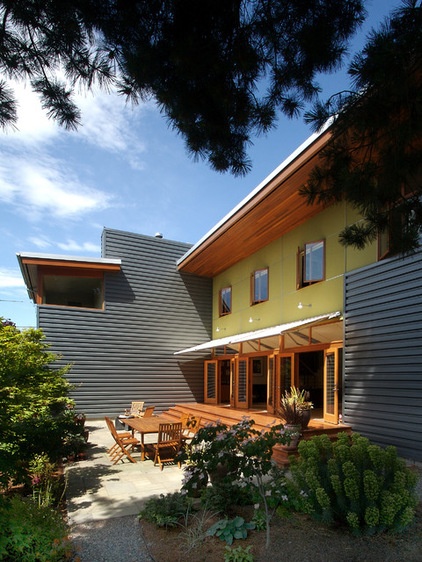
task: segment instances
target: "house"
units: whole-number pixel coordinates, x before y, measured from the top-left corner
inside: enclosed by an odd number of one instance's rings
[[[204,402],[212,404],[229,404],[235,408],[264,408],[271,412],[276,411],[281,394],[293,384],[309,391],[319,416],[329,423],[336,424],[343,421],[381,445],[394,444],[403,456],[422,461],[422,339],[421,333],[422,312],[421,253],[382,260],[385,244],[378,241],[360,251],[339,244],[339,232],[360,218],[345,202],[325,208],[315,206],[309,207],[298,193],[298,188],[303,185],[331,132],[327,131],[310,138],[178,261],[178,271],[213,278],[213,337],[178,351],[179,356],[209,350],[210,358],[204,362]]]
[[[118,411],[136,397],[158,404],[161,410],[176,403],[196,401],[239,409],[257,409],[275,413],[281,394],[293,384],[309,391],[316,415],[334,426],[343,421],[381,445],[394,444],[403,456],[422,461],[422,359],[421,254],[383,260],[378,240],[362,250],[341,246],[338,233],[361,218],[345,201],[330,206],[308,205],[298,190],[306,181],[331,133],[328,129],[308,139],[194,246],[159,239],[104,229],[102,260],[94,261],[104,283],[90,288],[102,292],[101,308],[94,310],[75,298],[56,303],[49,301],[50,282],[47,258],[22,254],[18,256],[27,286],[38,305],[39,323],[56,352],[62,353],[64,362],[73,362],[72,381],[78,384],[78,406],[95,416]],[[91,269],[82,259],[73,263],[74,272],[89,278]],[[51,266],[66,269],[66,264],[51,255]],[[55,281],[65,289],[66,273]]]
[[[68,379],[76,388],[73,396],[77,402],[77,408],[94,418],[121,413],[136,399],[145,401],[145,405],[156,405],[157,411],[165,410],[176,402],[203,401],[203,366],[200,356],[193,361],[174,356],[173,351],[190,344],[192,340],[209,338],[211,333],[211,280],[176,270],[176,262],[190,248],[189,244],[105,228],[102,235],[102,258],[92,259],[42,254],[20,253],[18,259],[29,294],[37,305],[37,324],[43,331],[52,351],[62,356],[58,365],[72,364]]]

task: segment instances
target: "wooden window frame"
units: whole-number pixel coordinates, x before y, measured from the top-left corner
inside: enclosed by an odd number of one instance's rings
[[[228,315],[232,313],[232,288],[231,286],[227,286],[222,288],[221,288],[219,292],[219,315],[220,317]],[[223,298],[223,293],[228,290],[230,297],[230,301],[229,310],[224,310],[226,304]]]
[[[297,259],[297,289],[305,287],[324,281],[326,277],[326,243],[325,239],[321,239],[314,241],[305,243],[303,246],[298,248]],[[320,245],[321,243],[323,247],[322,250],[322,272],[321,277],[317,277],[308,279],[305,279],[306,275],[306,260],[307,248],[313,246]]]
[[[250,297],[250,301],[251,305],[255,305],[269,300],[269,267],[264,267],[266,268],[262,268],[255,270],[251,275],[251,286],[250,288],[251,292]],[[266,298],[260,298],[256,299],[255,294],[257,274],[261,274],[262,272],[266,272]]]

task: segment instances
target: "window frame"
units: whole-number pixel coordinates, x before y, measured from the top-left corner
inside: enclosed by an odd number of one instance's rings
[[[269,267],[260,268],[253,271],[251,275],[250,290],[251,291],[250,296],[250,303],[252,306],[263,302],[267,302],[269,299]],[[266,279],[265,288],[266,298],[255,298],[256,296],[257,279],[261,277],[261,275],[257,276],[257,274],[261,274],[265,272],[266,274]]]
[[[80,269],[76,270],[72,268],[67,268],[59,269],[46,267],[48,268],[40,268],[39,273],[39,285],[40,289],[37,301],[37,304],[41,304],[47,306],[58,306],[68,308],[77,308],[98,311],[103,311],[105,308],[105,277],[103,271],[96,271],[85,269]],[[91,306],[88,304],[83,304],[75,300],[67,300],[67,302],[54,302],[51,298],[49,289],[46,288],[46,281],[49,277],[53,278],[57,277],[68,283],[74,280],[82,281],[87,280],[91,281],[95,280],[99,282],[98,306]],[[71,289],[68,293],[62,291],[63,301],[65,300],[64,296],[67,294],[66,299],[73,298],[73,293]]]
[[[232,313],[232,286],[228,286],[222,287],[219,291],[219,317],[226,316]],[[230,296],[229,310],[227,311],[224,310],[224,305],[226,304],[224,299],[223,294],[226,290]]]
[[[297,259],[297,289],[309,286],[324,281],[326,277],[326,243],[325,239],[320,239],[315,241],[305,243],[303,246],[298,248]],[[322,262],[317,270],[321,270],[321,274],[317,276],[310,275],[308,279],[306,279],[307,273],[307,248],[316,247],[322,244]],[[318,250],[314,250],[315,253]]]

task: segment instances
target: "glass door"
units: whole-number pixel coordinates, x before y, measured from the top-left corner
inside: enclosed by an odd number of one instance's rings
[[[205,361],[204,366],[204,402],[208,404],[217,404],[218,398],[218,363],[215,359],[210,361]]]
[[[324,408],[323,415],[324,421],[329,423],[338,424],[339,420],[339,395],[341,391],[341,348],[330,348],[325,351],[324,358]]]

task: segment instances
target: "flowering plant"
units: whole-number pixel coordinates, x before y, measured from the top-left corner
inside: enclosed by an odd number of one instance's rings
[[[185,475],[181,490],[192,495],[210,476],[213,483],[212,475],[220,468],[224,468],[223,484],[232,484],[241,482],[245,486],[249,486],[253,494],[263,506],[267,525],[267,533],[269,533],[269,523],[271,516],[271,510],[276,508],[281,500],[281,488],[282,471],[276,467],[272,459],[273,447],[277,444],[283,444],[290,441],[290,437],[284,433],[282,424],[273,424],[261,431],[254,428],[254,420],[244,417],[240,422],[230,427],[220,422],[208,425],[200,429],[192,440],[190,448],[186,449],[181,458],[186,461]]]

